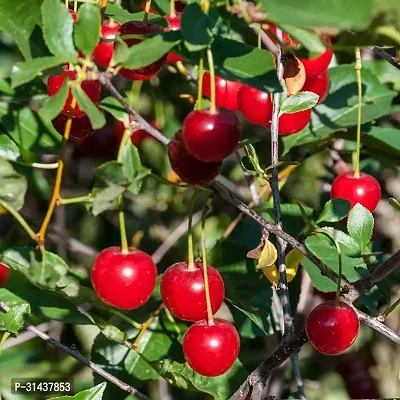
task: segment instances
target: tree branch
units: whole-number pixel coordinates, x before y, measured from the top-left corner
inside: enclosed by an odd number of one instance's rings
[[[394,57],[385,51],[381,48],[376,46],[372,46],[368,48],[371,50],[380,57],[387,61],[388,62],[393,66],[398,69],[400,69],[400,64],[398,60]]]
[[[125,383],[86,358],[75,348],[71,348],[63,344],[28,322],[24,323],[24,328],[45,341],[67,354],[73,357],[77,360],[91,369],[98,374],[124,391],[131,394],[135,396],[141,400],[150,400],[147,396],[143,394],[133,387]],[[7,312],[11,309],[7,304],[0,300],[0,308]]]

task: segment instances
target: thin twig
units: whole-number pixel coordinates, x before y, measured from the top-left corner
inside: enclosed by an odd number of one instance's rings
[[[380,57],[387,61],[388,62],[395,67],[395,68],[400,69],[400,64],[397,59],[385,51],[381,48],[376,46],[370,46],[372,47],[367,47]]]
[[[24,328],[45,341],[51,345],[59,349],[65,353],[73,357],[77,360],[91,369],[98,374],[124,391],[133,395],[142,400],[150,400],[147,396],[143,394],[133,387],[125,383],[86,358],[75,348],[71,348],[65,345],[51,337],[46,333],[34,326],[27,322],[24,324]],[[10,310],[10,307],[2,301],[0,301],[0,308],[7,312]]]

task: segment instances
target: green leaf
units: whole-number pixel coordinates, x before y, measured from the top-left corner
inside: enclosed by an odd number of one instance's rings
[[[18,147],[15,142],[10,139],[6,134],[0,134],[0,157],[1,157],[8,160],[16,161],[21,155],[20,151]]]
[[[21,0],[12,3],[8,0],[0,0],[0,12],[1,16],[0,23],[0,31],[4,31],[14,40],[25,59],[31,59],[30,37],[37,23],[40,23],[41,18],[40,13],[41,0]]]
[[[126,53],[127,58],[120,62],[128,69],[136,69],[150,65],[161,58],[166,54],[175,46],[180,43],[181,39],[180,35],[180,31],[168,31],[166,32],[162,32],[154,35],[129,48]]]
[[[42,5],[43,37],[47,46],[53,55],[70,62],[75,62],[77,57],[77,53],[74,46],[73,37],[73,27],[74,23],[71,15],[62,2],[58,0],[44,0]]]
[[[45,100],[42,107],[39,111],[39,114],[43,120],[44,119],[51,120],[61,113],[68,96],[69,90],[68,85],[66,81],[64,81],[61,87],[57,93],[53,96],[48,96]]]
[[[226,400],[232,395],[240,384],[246,379],[247,373],[245,369],[239,360],[236,360],[232,367],[225,373],[217,377],[206,377],[196,373],[185,363],[179,363],[168,360],[160,360],[162,361],[152,363],[162,377],[170,384],[185,390],[196,390],[211,395],[216,400]]]
[[[364,251],[366,247],[369,243],[371,239],[373,230],[374,223],[374,219],[371,212],[359,203],[357,203],[352,209],[349,214],[347,225],[348,231],[350,235],[358,244],[360,248]]]
[[[341,220],[347,215],[350,210],[350,205],[349,201],[342,199],[332,199],[325,204],[323,209],[321,213],[316,221],[317,224],[321,222],[336,222]]]
[[[114,4],[108,3],[106,11],[107,16],[113,19],[122,24],[131,21],[143,21],[144,12],[133,13],[129,13],[126,9],[120,7]],[[164,17],[150,13],[149,12],[148,17],[149,22],[163,27],[167,27],[168,23]]]
[[[359,244],[350,236],[343,232],[337,229],[330,227],[323,227],[322,229],[331,233],[335,240],[339,243],[342,253],[343,254],[350,257],[360,257],[364,249],[360,248]]]
[[[272,290],[271,285],[264,276],[263,274],[256,270],[253,259],[249,259],[246,255],[252,248],[225,240],[217,243],[215,247],[208,252],[207,259],[210,264],[217,268],[224,280],[225,284],[225,299],[235,307],[246,315],[267,335],[273,334],[271,315]],[[252,288],[249,293],[248,287]]]
[[[85,55],[91,55],[99,42],[100,38],[101,20],[100,10],[97,5],[92,4],[88,3],[83,3],[78,11],[77,18],[77,22],[74,29],[74,40],[77,47]]]
[[[393,198],[389,198],[388,200],[389,204],[393,206],[396,210],[400,212],[400,203],[397,199]],[[0,138],[1,140],[1,136]]]
[[[0,200],[7,202],[10,205],[17,210],[19,210],[23,207],[24,203],[25,194],[27,189],[27,182],[25,177],[15,171],[10,163],[4,159],[0,158]]]
[[[127,118],[128,114],[125,109],[118,100],[113,97],[110,96],[105,98],[100,102],[99,107],[104,110],[108,112],[116,119],[117,119],[121,121]]]
[[[211,42],[213,38],[212,25],[210,18],[207,14],[203,12],[199,4],[193,3],[186,7],[181,17],[181,31],[185,46],[190,51],[198,51],[206,48]]]
[[[90,120],[93,129],[100,129],[105,125],[106,121],[104,115],[92,101],[89,97],[83,90],[81,87],[72,87],[72,93],[74,97],[75,97],[80,108],[82,110],[86,113]]]
[[[96,216],[107,210],[111,208],[121,194],[124,193],[125,189],[118,185],[112,185],[105,188],[93,190],[92,195],[93,195],[92,212],[93,216]]]
[[[5,94],[11,96],[15,94],[15,92],[8,81],[9,80],[4,79],[0,79],[0,92]]]
[[[327,27],[343,29],[352,29],[359,30],[368,26],[372,19],[373,4],[373,0],[354,0],[349,8],[347,0],[321,0],[317,1],[309,0],[302,0],[300,4],[292,0],[262,0],[263,7],[271,19],[283,24],[288,24],[305,28],[320,28]]]
[[[69,60],[63,57],[59,56],[50,56],[37,58],[22,62],[19,62],[13,67],[11,75],[11,82],[13,89],[23,84],[27,83],[31,81],[42,72],[48,69],[50,69],[62,64]]]
[[[64,396],[48,399],[51,400],[100,400],[103,398],[103,394],[106,388],[107,384],[108,383],[104,382],[94,387],[80,392],[73,396]]]
[[[17,335],[19,331],[23,326],[25,322],[25,317],[31,313],[30,304],[24,303],[11,307],[10,310],[6,314],[3,319],[5,326],[6,330],[16,335]]]
[[[328,97],[313,109],[311,123],[302,131],[294,135],[287,136],[282,138],[284,150],[283,154],[287,154],[290,149],[294,147],[307,144],[309,149],[309,143],[319,144],[324,140],[328,140],[335,131],[343,131],[356,125],[357,117],[357,88],[356,75],[354,72],[354,65],[342,65],[328,70],[330,79],[330,85]],[[389,90],[386,86],[382,85],[376,77],[368,70],[363,71],[362,82],[363,86],[362,109],[362,124],[367,123],[391,112],[391,104],[396,92]]]
[[[305,243],[308,249],[318,257],[332,270],[338,274],[338,257],[336,249],[331,242],[324,234],[308,237]],[[309,275],[314,287],[323,292],[332,292],[336,290],[336,284],[328,278],[322,275],[319,269],[308,259],[304,258],[302,264]],[[354,282],[359,279],[367,268],[362,258],[352,258],[342,255],[343,270],[343,274],[350,282]]]
[[[319,100],[319,96],[312,92],[308,92],[300,92],[291,96],[285,98],[281,104],[279,113],[280,115],[285,114],[291,114],[306,110],[311,108],[315,106]]]

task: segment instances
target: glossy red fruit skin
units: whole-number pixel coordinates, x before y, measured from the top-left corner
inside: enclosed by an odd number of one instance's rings
[[[114,159],[117,157],[117,153],[119,142],[116,137],[112,126],[107,126],[98,130],[97,130],[96,134],[90,136],[86,138],[80,139],[75,140],[73,144],[74,150],[76,154],[82,157],[97,159]]]
[[[77,16],[76,13],[72,10],[68,10],[70,14],[71,15],[74,22],[75,24],[77,20]]]
[[[81,87],[83,90],[95,104],[98,104],[100,97],[101,87],[99,82],[94,80],[84,80],[81,85]],[[61,74],[54,76],[49,76],[47,84],[47,90],[49,95],[53,96],[59,91],[65,80],[65,76],[63,72]],[[69,91],[67,99],[63,109],[62,113],[68,116],[71,109],[71,104],[73,97],[71,91]],[[83,117],[87,114],[80,109],[78,105],[76,105],[73,116],[75,118]],[[74,80],[76,77],[76,70],[69,70],[65,69],[65,72],[69,80]]]
[[[282,43],[289,47],[296,48],[300,47],[299,46],[299,42],[296,40],[291,38],[289,34],[283,31],[282,32]],[[269,23],[269,30],[274,34],[272,35],[268,35],[275,44],[276,44],[276,25],[272,24]]]
[[[311,109],[306,110],[302,111],[292,114],[282,114],[279,118],[279,124],[278,131],[279,135],[285,136],[294,134],[299,132],[305,128],[308,124],[311,118]],[[271,122],[267,122],[266,127],[270,130],[271,126]]]
[[[111,61],[114,51],[114,42],[108,42],[101,41],[96,47],[93,53],[93,58],[96,63],[104,67],[108,67]],[[101,34],[101,38],[104,39],[111,40],[115,39],[117,33],[121,25],[117,22],[113,21],[106,21],[102,23]]]
[[[238,106],[240,110],[243,114],[247,120],[254,124],[259,125],[264,125],[270,122],[272,114],[272,102],[270,94],[266,92],[261,91],[257,89],[246,85],[242,85],[238,92]]]
[[[130,248],[128,254],[122,254],[120,247],[115,246],[107,248],[100,252],[95,261],[91,273],[91,280],[95,291],[97,295],[104,303],[120,309],[129,310],[138,308],[146,302],[150,297],[155,287],[157,276],[157,270],[156,266],[149,255],[142,251],[136,249]]]
[[[4,286],[4,285],[7,281],[9,277],[10,273],[10,272],[9,268],[5,265],[0,263],[0,286]]]
[[[85,138],[93,134],[95,131],[92,126],[88,117],[84,116],[79,118],[73,118],[71,127],[70,136],[76,138],[80,139]],[[68,118],[65,114],[59,114],[56,118],[52,120],[52,123],[57,132],[61,135],[63,135]]]
[[[370,211],[373,212],[376,208],[381,197],[381,189],[377,180],[373,177],[365,173],[360,173],[360,177],[355,177],[353,172],[347,172],[336,177],[333,182],[330,195],[331,195],[331,199],[339,198],[347,200],[350,202],[351,208],[359,203]]]
[[[167,60],[167,54],[150,65],[137,69],[121,69],[120,73],[127,79],[132,80],[148,80],[157,75],[164,66]],[[139,21],[130,21],[125,23],[120,27],[119,32],[121,36],[132,34],[141,35],[149,35],[161,32],[162,28],[149,22]],[[127,39],[123,41],[125,41],[129,47],[131,47],[136,44],[140,43],[143,40],[137,39]]]
[[[241,83],[224,79],[215,75],[216,95],[216,106],[226,108],[230,110],[235,111],[239,110],[238,99],[238,93],[242,85]],[[203,76],[203,95],[208,98],[212,97],[211,96],[211,77],[209,72],[205,72]]]
[[[189,153],[198,160],[205,162],[218,162],[229,156],[235,149],[241,137],[241,125],[239,120],[234,112],[224,108],[217,108],[216,112],[206,109],[192,111],[184,120],[182,130],[182,134],[185,146]]]
[[[221,375],[229,370],[238,356],[240,349],[240,338],[234,326],[230,323],[221,319],[214,319],[214,324],[209,326],[207,320],[201,320],[190,326],[185,335],[183,342],[183,350],[186,361],[195,372],[205,376],[217,376]]]
[[[318,95],[319,97],[318,103],[321,103],[326,97],[328,93],[329,89],[329,85],[330,81],[328,72],[327,71],[315,76],[311,76],[307,77],[302,89],[301,92],[307,91],[312,92]]]
[[[188,321],[197,321],[207,318],[207,310],[203,274],[203,268],[202,263],[195,263],[195,270],[190,272],[187,268],[188,262],[179,262],[170,266],[163,274],[160,284],[161,296],[163,301],[168,309],[175,317]],[[216,313],[222,304],[225,293],[224,284],[221,276],[217,270],[211,266],[207,267],[212,313]]]
[[[312,310],[307,319],[306,324],[306,330],[309,340],[316,350],[325,355],[333,355],[341,353],[351,346],[358,336],[359,328],[359,321],[356,313],[352,307],[344,302],[339,302],[337,306],[335,301],[330,301],[320,304]]]
[[[174,30],[173,31],[182,29],[181,28],[181,13],[176,13],[176,15],[175,16],[169,15],[165,15],[164,17],[168,22],[169,24],[170,25],[163,30],[168,31]],[[184,59],[184,58],[176,53],[170,52],[169,54],[168,52],[167,62],[174,63],[185,60]]]
[[[153,139],[153,136],[143,129],[137,129],[135,130],[134,130],[131,136],[131,142],[136,146],[140,145],[145,138]],[[114,128],[115,135],[119,142],[121,141],[125,130],[125,126],[123,122],[115,119]],[[153,121],[148,122],[157,129],[157,124]]]
[[[307,77],[318,75],[326,71],[332,59],[333,53],[332,49],[327,48],[323,53],[316,57],[311,59],[300,58],[304,66]]]
[[[169,143],[168,148],[168,155],[171,166],[173,170],[180,178],[184,182],[191,185],[204,185],[208,183],[218,176],[222,166],[222,162],[210,162],[206,163],[198,160],[191,155],[187,150],[183,142],[182,134],[180,129],[174,136]]]

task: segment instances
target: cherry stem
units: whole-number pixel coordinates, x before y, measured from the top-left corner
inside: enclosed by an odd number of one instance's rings
[[[65,0],[65,6],[68,10],[69,6],[69,1],[67,0]]]
[[[143,22],[147,22],[148,20],[148,16],[151,6],[151,0],[147,0],[145,6],[145,11],[144,13]]]
[[[104,14],[105,16],[106,9],[108,2],[108,0],[101,0],[100,3],[100,10],[102,21],[104,18]]]
[[[198,84],[197,103],[197,109],[202,109],[202,102],[203,98],[202,96],[203,88],[203,84],[204,64],[204,53],[202,50],[201,53],[199,63],[198,80]]]
[[[195,269],[193,249],[193,241],[192,222],[193,218],[194,208],[195,201],[199,193],[198,191],[195,191],[192,196],[190,204],[188,220],[188,266],[187,270],[190,271],[194,271]]]
[[[356,151],[356,158],[354,164],[354,176],[359,179],[360,173],[360,158],[361,136],[361,122],[362,100],[362,88],[361,69],[362,69],[360,48],[357,47],[355,50],[355,56],[356,60],[355,67],[357,79],[358,101],[357,124],[357,128]]]
[[[206,300],[208,325],[213,325],[214,323],[213,315],[211,305],[209,285],[208,276],[208,272],[206,256],[205,230],[205,224],[208,212],[209,212],[209,207],[207,203],[203,208],[202,216],[201,239],[202,250],[203,268],[204,283]]]
[[[121,243],[121,254],[128,254],[129,251],[128,246],[127,233],[126,228],[125,217],[123,207],[123,193],[118,198],[118,212],[120,229]],[[128,127],[124,132],[122,139],[120,143],[118,152],[117,161],[122,163],[123,151],[127,143],[131,136],[132,130]]]
[[[261,24],[258,25],[257,40],[257,45],[258,49],[261,49],[262,45],[261,34],[262,27],[261,29]]]
[[[77,98],[73,97],[71,103],[71,108],[64,130],[62,142],[55,182],[52,195],[46,214],[39,231],[36,236],[36,241],[41,249],[44,247],[45,235],[52,216],[60,196],[60,191],[65,161],[66,152],[72,124],[72,120],[73,116],[77,103],[76,99]],[[87,69],[84,66],[83,69]]]
[[[34,232],[26,221],[22,216],[15,208],[11,206],[6,202],[0,200],[0,206],[2,207],[10,213],[19,223],[24,229],[30,237],[31,239],[35,240],[36,236],[35,232]]]
[[[137,337],[132,345],[132,349],[137,350],[139,346],[141,340],[144,334],[155,319],[165,307],[164,303],[161,303],[161,304],[151,315],[141,326],[140,331]]]
[[[314,233],[319,233],[323,234],[329,238],[334,244],[336,248],[338,256],[338,277],[336,293],[335,298],[336,306],[337,304],[338,306],[341,289],[342,271],[342,255],[339,243],[337,241],[331,233],[323,229],[316,229]]]
[[[124,320],[130,324],[135,328],[137,329],[141,329],[143,325],[133,320],[126,315],[120,311],[116,309],[109,307],[111,308],[104,308],[106,309],[112,314],[119,317],[123,320]]]
[[[387,317],[400,303],[400,297],[396,302],[389,306],[387,308],[384,312],[380,314],[379,319],[383,322]]]
[[[175,4],[175,0],[170,0],[170,15],[171,17],[175,17],[176,15]]]
[[[211,106],[210,108],[211,112],[216,112],[216,96],[215,79],[215,75],[213,58],[211,49],[209,48],[208,47],[207,52],[208,60],[210,76],[210,92]]]
[[[154,105],[155,123],[156,121],[157,128],[161,130],[165,127],[165,110],[163,100],[157,99],[156,98]]]
[[[5,331],[2,336],[1,340],[0,341],[0,356],[2,351],[3,350],[3,346],[6,341],[10,335],[12,333]]]
[[[66,205],[80,203],[86,202],[84,203],[91,202],[92,202],[92,197],[89,195],[85,195],[87,196],[82,196],[70,198],[59,198],[59,204]]]
[[[77,0],[75,0],[74,3],[73,11],[76,13],[77,11]]]

